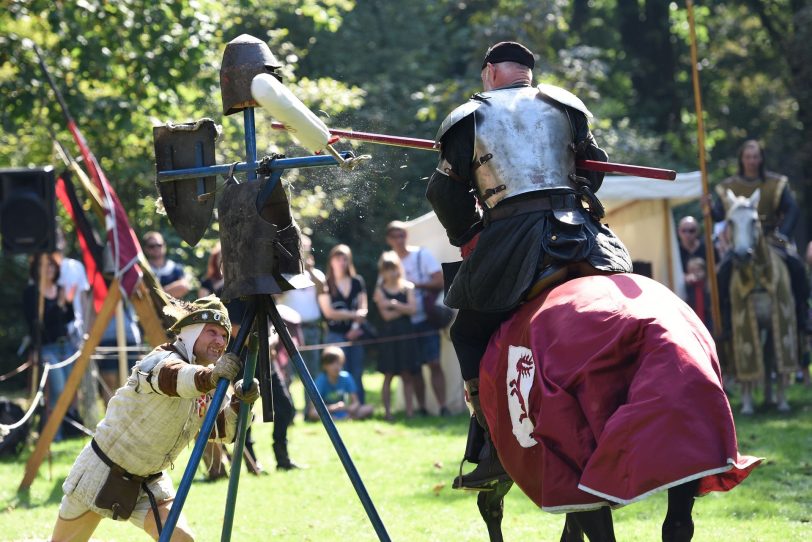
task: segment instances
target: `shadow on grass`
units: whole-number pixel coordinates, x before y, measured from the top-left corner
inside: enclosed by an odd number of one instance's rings
[[[48,494],[44,500],[38,499],[32,499],[30,489],[21,490],[0,505],[3,509],[0,509],[0,517],[13,512],[17,509],[31,509],[52,506],[59,503],[63,497],[62,486],[63,480],[60,479],[55,481]]]

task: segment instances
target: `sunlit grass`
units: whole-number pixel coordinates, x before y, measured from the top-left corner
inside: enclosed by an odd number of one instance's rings
[[[477,512],[474,495],[450,490],[464,443],[466,426],[465,415],[451,418],[402,419],[390,424],[379,419],[339,424],[339,430],[392,540],[415,541],[487,540],[487,534]],[[785,417],[765,408],[750,418],[736,417],[741,452],[768,458],[739,488],[725,494],[713,494],[698,500],[695,506],[696,541],[777,542],[812,540],[812,389],[794,386],[789,394],[794,411]],[[321,424],[306,423],[298,419],[289,432],[291,456],[309,468],[287,473],[276,473],[271,448],[271,424],[256,423],[254,431],[258,455],[271,474],[259,478],[245,474],[241,478],[232,540],[318,541],[335,540],[368,541],[377,538]],[[43,464],[29,494],[16,494],[30,448],[22,457],[0,461],[0,540],[48,539],[61,499],[61,483],[85,441],[78,439],[52,445],[51,461]],[[506,540],[558,540],[564,517],[540,512],[519,490],[513,489],[506,500],[503,528]],[[200,541],[219,540],[228,481],[204,482],[200,473],[183,508]],[[614,512],[618,541],[657,541],[665,509],[665,498],[662,494]],[[98,540],[136,541],[146,536],[132,525],[104,520],[95,534]],[[370,402],[378,401],[379,376],[367,376]],[[178,484],[190,450],[185,451],[171,475]],[[294,384],[293,397],[301,403],[302,389]]]

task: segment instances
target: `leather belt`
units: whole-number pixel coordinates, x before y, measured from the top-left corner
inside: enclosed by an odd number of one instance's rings
[[[486,211],[484,217],[484,224],[512,217],[539,211],[560,210],[570,210],[583,209],[580,203],[580,198],[577,194],[570,193],[566,194],[555,194],[523,199],[515,201],[506,200],[501,202],[495,207]]]
[[[159,478],[162,474],[161,472],[144,476],[140,476],[134,475],[125,470],[114,462],[102,451],[100,447],[93,438],[91,441],[91,447],[99,458],[112,469],[116,469],[122,472],[129,478],[143,482],[150,482]]]

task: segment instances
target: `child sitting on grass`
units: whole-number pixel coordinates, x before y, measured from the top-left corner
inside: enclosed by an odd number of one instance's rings
[[[322,371],[315,380],[315,385],[333,419],[337,421],[348,419],[367,419],[373,414],[373,405],[361,405],[358,398],[356,385],[351,375],[347,372],[342,370],[345,361],[345,357],[341,348],[335,347],[328,347],[323,350],[321,361],[321,367]],[[313,419],[318,417],[315,408],[311,405],[308,416]]]

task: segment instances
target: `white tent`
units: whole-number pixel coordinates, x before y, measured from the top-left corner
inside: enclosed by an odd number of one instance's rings
[[[607,211],[604,220],[625,244],[634,260],[651,264],[653,278],[681,294],[683,277],[672,210],[675,206],[700,197],[702,193],[700,172],[678,174],[675,181],[662,181],[629,176],[607,176],[598,194]],[[451,245],[436,215],[432,212],[407,222],[410,244],[426,247],[441,263],[460,260],[459,249]],[[454,412],[462,410],[462,384],[457,360],[447,332],[442,334],[441,349],[441,361],[446,377],[449,408]]]
[[[678,243],[672,210],[675,206],[700,197],[702,193],[700,172],[677,174],[676,181],[665,181],[623,176],[607,176],[598,194],[607,212],[603,220],[626,245],[634,261],[650,263],[652,267],[652,277],[682,295],[683,276],[678,247]]]

